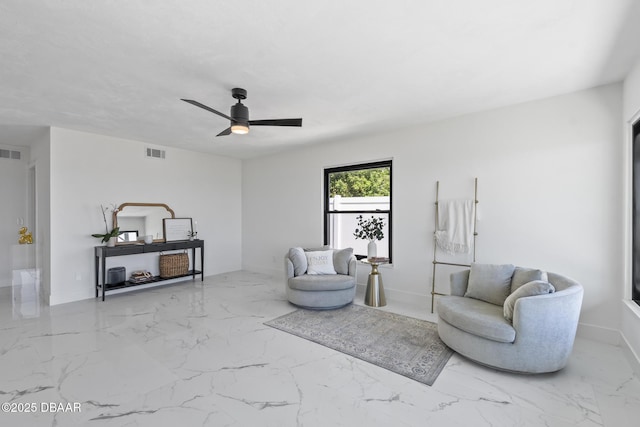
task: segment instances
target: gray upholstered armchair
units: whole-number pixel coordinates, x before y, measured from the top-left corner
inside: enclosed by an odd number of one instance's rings
[[[583,286],[571,279],[557,274],[511,266],[511,273],[507,272],[504,281],[506,291],[487,296],[486,289],[471,289],[470,269],[451,274],[451,295],[440,297],[437,303],[438,321],[438,332],[443,342],[458,353],[482,364],[504,370],[531,373],[553,372],[562,369],[566,364],[571,353],[577,328],[583,295]],[[532,277],[517,279],[540,273],[545,277]]]
[[[339,250],[327,248],[315,250],[304,250],[300,248],[291,248],[284,258],[285,280],[286,294],[289,301],[293,304],[303,308],[316,309],[332,309],[341,307],[352,303],[356,290],[356,259],[351,248]]]

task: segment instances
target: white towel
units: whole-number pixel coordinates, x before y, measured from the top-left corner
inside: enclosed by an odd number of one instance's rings
[[[437,205],[438,213],[438,228],[435,234],[435,238],[438,245],[441,249],[450,254],[461,253],[470,253],[472,247],[473,229],[473,218],[474,200],[449,200],[447,201],[439,201]]]

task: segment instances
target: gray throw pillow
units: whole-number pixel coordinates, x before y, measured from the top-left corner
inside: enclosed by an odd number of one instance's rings
[[[294,268],[294,276],[299,276],[304,274],[307,270],[307,259],[304,252],[302,248],[299,247],[289,248],[288,256],[292,263]]]
[[[538,269],[525,268],[521,267],[516,267],[511,281],[511,289],[510,293],[514,292],[520,287],[525,284],[535,280],[541,280],[547,282],[548,280],[548,276],[546,272]]]
[[[333,262],[335,271],[339,274],[348,275],[349,273],[349,262],[352,256],[353,252],[353,248],[347,248],[340,250],[335,250],[333,256]]]
[[[515,267],[511,264],[498,265],[490,264],[482,264],[472,263],[470,271],[467,290],[464,296],[485,301],[493,304],[502,306],[510,292],[511,286],[511,280]]]
[[[516,301],[520,298],[526,297],[546,294],[555,292],[555,288],[549,282],[540,280],[535,280],[521,286],[507,297],[504,303],[503,310],[505,319],[509,321],[513,321],[513,314]]]

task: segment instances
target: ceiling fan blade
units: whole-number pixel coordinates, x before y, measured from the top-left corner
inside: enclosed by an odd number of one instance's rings
[[[215,110],[201,103],[194,100],[184,99],[180,99],[183,101],[189,103],[193,105],[201,108],[218,115],[228,120],[232,121],[231,117],[225,114]]]
[[[229,135],[233,132],[231,132],[231,127],[229,127],[221,132],[217,135],[215,136],[224,136]]]
[[[297,118],[295,119],[278,119],[256,120],[250,120],[249,123],[250,126],[291,126],[302,127],[302,118]]]

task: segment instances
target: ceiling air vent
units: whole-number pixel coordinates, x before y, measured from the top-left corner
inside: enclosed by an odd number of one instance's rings
[[[164,150],[156,149],[147,147],[146,150],[146,156],[150,158],[165,159],[166,151]]]
[[[19,151],[3,149],[0,149],[0,158],[3,158],[15,160],[20,160],[21,158],[21,152]]]

